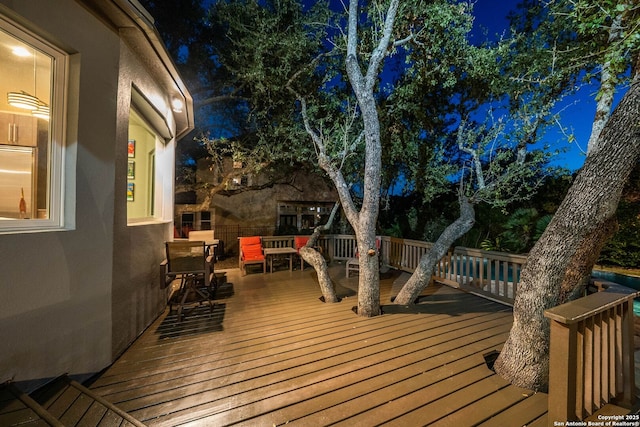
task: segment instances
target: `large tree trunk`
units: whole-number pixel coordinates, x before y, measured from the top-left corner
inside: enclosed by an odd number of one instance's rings
[[[467,198],[460,196],[460,214],[458,219],[447,227],[434,244],[429,251],[422,256],[418,266],[410,278],[402,288],[394,300],[394,304],[405,305],[413,304],[421,292],[429,283],[436,263],[440,261],[454,242],[469,231],[473,226],[475,222],[475,211],[472,203]]]
[[[379,73],[390,46],[394,23],[400,0],[390,0],[377,45],[370,54],[366,71],[363,73],[359,59],[360,49],[358,37],[358,24],[360,17],[358,0],[350,0],[349,7],[347,46],[345,65],[350,84],[356,97],[362,116],[365,145],[365,156],[362,206],[355,222],[353,215],[347,215],[356,233],[357,243],[360,250],[358,299],[357,315],[365,317],[380,315],[378,254],[376,248],[376,226],[379,210],[382,162],[381,157],[380,124],[378,114],[378,108],[374,91],[379,82]]]
[[[599,149],[590,154],[546,231],[533,248],[521,273],[521,281],[514,304],[514,323],[508,339],[494,366],[497,373],[518,386],[536,390],[546,390],[548,385],[549,347],[549,322],[544,316],[544,311],[579,296],[590,275],[592,269],[601,249],[615,228],[615,213],[623,187],[631,171],[640,158],[640,85],[637,78],[614,112],[600,136]]]
[[[379,269],[379,255],[376,243],[375,228],[368,228],[356,233],[359,256],[359,265],[358,276],[359,280],[358,291],[358,299],[357,314],[364,317],[373,317],[381,314],[380,302]]]

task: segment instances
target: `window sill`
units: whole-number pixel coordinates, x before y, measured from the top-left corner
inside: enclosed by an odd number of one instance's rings
[[[169,223],[172,221],[163,220],[155,218],[132,218],[127,220],[127,226],[138,226],[145,225],[164,224]]]

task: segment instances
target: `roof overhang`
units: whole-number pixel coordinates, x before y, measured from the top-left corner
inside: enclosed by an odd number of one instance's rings
[[[180,139],[194,129],[194,116],[193,99],[182,79],[173,61],[169,55],[154,24],[153,18],[137,0],[77,0],[108,25],[117,30],[121,37],[144,64],[153,77],[167,91],[171,102],[178,100],[182,102],[182,111],[178,112],[174,111],[176,126],[176,140]]]

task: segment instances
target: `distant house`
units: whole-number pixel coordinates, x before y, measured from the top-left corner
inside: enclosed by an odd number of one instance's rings
[[[294,169],[273,184],[265,174],[243,175],[235,177],[226,184],[226,189],[214,195],[208,206],[203,206],[203,202],[208,194],[210,187],[200,185],[206,183],[220,186],[222,180],[217,171],[206,159],[201,159],[198,163],[195,189],[177,193],[175,211],[176,237],[187,237],[190,230],[215,229],[215,236],[223,240],[226,251],[233,251],[239,228],[245,228],[249,234],[253,228],[255,234],[311,234],[315,226],[325,223],[334,204],[338,198],[336,190],[325,175],[319,172],[314,172],[301,168]]]
[[[147,11],[135,0],[0,0],[0,241],[0,382],[14,380],[28,389],[63,373],[86,377],[108,366],[166,307],[167,290],[159,285],[159,265],[164,257],[164,242],[173,236],[175,143],[194,128],[192,99],[162,43]]]

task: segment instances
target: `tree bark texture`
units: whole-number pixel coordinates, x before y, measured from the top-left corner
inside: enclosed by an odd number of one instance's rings
[[[381,314],[380,304],[379,267],[379,252],[376,245],[375,226],[372,230],[368,228],[356,233],[359,257],[359,268],[358,277],[359,281],[358,288],[358,298],[357,315],[365,317],[373,317]]]
[[[326,261],[322,255],[316,250],[311,247],[306,246],[301,248],[300,249],[300,254],[304,260],[310,264],[316,271],[320,288],[325,303],[335,303],[340,301],[336,294],[334,285],[330,276]]]
[[[459,218],[447,227],[434,244],[429,251],[422,256],[418,266],[412,275],[402,288],[394,300],[394,304],[405,305],[412,305],[425,287],[429,284],[435,265],[444,257],[448,250],[456,240],[468,232],[473,226],[475,222],[475,212],[473,204],[466,197],[460,197],[460,213]]]
[[[359,279],[357,315],[365,317],[380,315],[379,267],[375,233],[379,210],[382,162],[381,157],[380,125],[374,89],[378,83],[380,69],[389,49],[395,19],[400,0],[391,0],[388,7],[384,24],[381,30],[380,37],[368,60],[368,65],[364,74],[361,69],[359,59],[358,23],[360,17],[358,0],[350,0],[347,37],[346,68],[349,81],[356,97],[362,116],[365,145],[365,158],[362,206],[355,222],[348,216],[355,232],[360,255],[359,260]]]
[[[640,158],[640,85],[637,77],[607,123],[600,136],[599,149],[589,154],[584,165],[548,227],[531,251],[521,273],[520,284],[514,303],[514,323],[507,341],[494,366],[497,373],[518,386],[536,390],[546,390],[548,386],[549,352],[549,322],[544,316],[545,310],[579,297],[588,280],[601,249],[616,228],[615,214],[623,187],[631,171]]]
[[[320,287],[325,303],[335,303],[340,301],[336,294],[334,285],[330,277],[327,263],[321,253],[314,249],[317,245],[318,239],[322,231],[330,229],[340,203],[336,202],[326,224],[316,227],[306,244],[300,250],[300,256],[314,268],[317,274]]]

